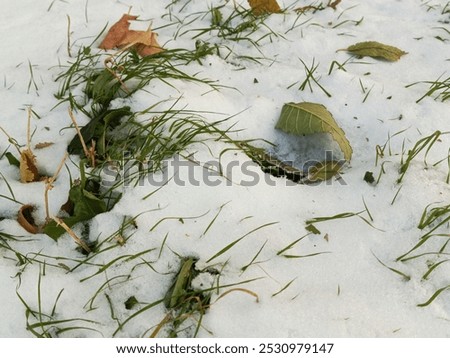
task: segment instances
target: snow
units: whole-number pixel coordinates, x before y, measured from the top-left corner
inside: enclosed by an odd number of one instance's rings
[[[443,226],[414,254],[427,254],[411,261],[395,261],[415,246],[426,230],[416,228],[427,204],[448,205],[450,188],[446,180],[449,168],[445,159],[439,166],[430,165],[448,156],[450,139],[446,134],[431,148],[425,165],[423,151],[412,162],[401,184],[397,184],[401,159],[418,140],[437,131],[448,131],[449,103],[427,97],[416,103],[428,89],[428,84],[406,85],[421,81],[432,81],[449,75],[449,8],[446,0],[385,0],[367,1],[343,0],[336,8],[297,15],[292,9],[310,4],[304,1],[278,0],[287,13],[270,15],[251,38],[255,40],[273,31],[256,46],[247,41],[234,41],[218,38],[214,31],[203,34],[200,40],[221,46],[221,56],[211,55],[182,67],[183,72],[212,80],[223,87],[216,91],[206,85],[173,79],[171,87],[156,79],[128,99],[116,99],[112,106],[130,105],[133,111],[140,111],[162,100],[157,109],[165,110],[178,100],[177,107],[201,112],[208,122],[231,117],[224,126],[235,124],[230,136],[238,140],[261,138],[278,145],[274,154],[297,165],[323,154],[323,148],[339,152],[328,136],[294,137],[273,129],[284,103],[306,101],[324,104],[347,135],[353,149],[353,157],[340,178],[314,185],[301,185],[265,174],[239,150],[228,151],[220,158],[231,181],[217,175],[206,177],[218,185],[207,185],[204,179],[209,173],[198,164],[175,169],[177,158],[168,158],[166,171],[151,178],[161,183],[176,175],[162,187],[146,182],[139,186],[123,188],[123,196],[110,212],[98,215],[89,222],[91,241],[115,240],[123,222],[135,220],[120,233],[128,242],[86,257],[76,249],[76,244],[67,233],[56,242],[44,234],[30,235],[16,222],[19,203],[6,199],[13,192],[17,201],[35,206],[38,224],[44,223],[44,182],[20,184],[19,171],[4,158],[0,160],[0,233],[16,236],[4,242],[31,261],[20,264],[14,252],[1,248],[0,337],[32,337],[27,327],[26,306],[50,316],[43,321],[78,319],[64,324],[49,324],[54,337],[111,337],[120,324],[125,324],[116,337],[148,337],[169,312],[162,303],[149,308],[127,322],[128,317],[164,297],[180,267],[180,257],[197,257],[196,269],[214,268],[220,272],[220,285],[242,284],[214,291],[211,305],[203,317],[198,337],[450,337],[450,292],[444,290],[430,305],[418,308],[439,289],[450,284],[449,264],[444,262],[425,281],[422,277],[431,265],[449,257],[449,248],[436,255],[448,238],[448,225]],[[195,49],[195,30],[210,26],[209,14],[190,22],[199,13],[221,4],[224,16],[233,12],[233,2],[220,0],[94,1],[3,1],[0,16],[0,45],[4,54],[0,62],[0,126],[21,145],[26,144],[27,106],[40,116],[32,119],[32,143],[55,142],[53,146],[35,151],[40,172],[51,176],[62,160],[66,147],[75,134],[65,104],[56,106],[58,66],[73,60],[67,54],[67,22],[70,15],[71,53],[91,43],[107,23],[111,25],[130,10],[145,21],[133,23],[132,28],[145,30],[151,22],[163,47]],[[341,49],[368,39],[388,44],[409,52],[397,62],[352,58],[343,71],[336,68],[328,75],[333,60],[343,65],[351,56]],[[71,177],[77,179],[79,156],[70,156],[49,194],[49,210],[54,216],[67,198]],[[216,164],[221,152],[232,145],[210,140],[207,145],[195,144],[187,149],[198,162]],[[313,91],[297,89],[306,77],[301,58],[307,66],[318,65],[315,74],[331,98],[312,82]],[[362,211],[369,209],[358,216],[315,223],[321,234],[307,234],[306,220]],[[216,275],[206,270],[193,280],[194,287],[204,287],[216,282]],[[376,186],[362,180],[367,170],[377,179],[384,161],[384,172]],[[284,254],[308,257],[288,258],[276,254],[301,237],[305,237]],[[175,36],[180,24],[165,27],[177,18],[185,21],[184,35]],[[140,302],[129,311],[123,304],[132,295]],[[376,146],[387,144],[384,155],[376,164]],[[7,137],[0,133],[0,154],[8,147]],[[219,296],[235,286],[253,292],[258,298],[241,290]],[[232,248],[210,261],[215,254],[242,237]],[[409,282],[380,263],[410,276]],[[58,333],[58,327],[87,327]],[[86,124],[89,118],[77,113],[80,126]],[[84,225],[76,225],[73,230],[80,236]],[[168,326],[161,329],[159,336],[167,336]],[[106,271],[99,268],[117,259]],[[29,314],[29,325],[38,322]],[[192,328],[179,334],[190,336]],[[257,58],[258,62],[247,60],[245,56]],[[235,1],[247,8],[247,1]],[[141,258],[126,260],[137,253]]]

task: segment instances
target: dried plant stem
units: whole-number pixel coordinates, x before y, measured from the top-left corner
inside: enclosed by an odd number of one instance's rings
[[[215,303],[225,296],[232,292],[238,291],[246,293],[256,298],[256,302],[259,302],[259,296],[254,292],[250,290],[243,288],[233,288],[223,293],[216,299],[214,303]]]
[[[165,325],[173,319],[172,314],[169,312],[157,326],[149,337],[150,338],[155,338],[164,325]]]
[[[20,156],[21,154],[21,152],[19,147],[15,142],[14,138],[12,138],[0,125],[0,130],[7,136],[9,141],[16,149],[19,153]]]
[[[320,8],[312,5],[309,5],[300,7],[294,9],[294,11],[299,13],[303,13],[309,10],[320,10]]]
[[[110,63],[114,63],[114,59],[113,56],[109,56],[104,62],[105,68],[115,77],[127,94],[131,94],[131,92],[127,87],[120,77],[117,74],[109,65]],[[126,46],[117,53],[119,54],[123,52],[134,45],[138,42],[134,42]]]
[[[31,117],[32,113],[31,111],[31,107],[28,107],[27,110],[28,114],[27,125],[27,150],[28,148],[31,152]]]
[[[88,253],[92,252],[91,251],[91,250],[86,243],[79,238],[73,231],[70,227],[65,224],[64,221],[57,217],[54,216],[50,217],[60,226],[74,239],[77,244],[81,247]]]
[[[335,10],[336,10],[336,6],[343,0],[334,0],[336,1],[329,0],[329,2],[327,6],[333,8]]]
[[[87,147],[76,120],[73,114],[73,110],[69,107],[68,111],[71,119],[74,125],[80,140],[84,153],[87,158],[90,158],[92,168],[93,167],[95,167],[95,143],[94,141],[90,151]]]
[[[46,183],[44,195],[45,207],[46,215],[46,219],[45,220],[47,224],[50,220],[48,200],[48,192],[54,188],[53,184],[56,179],[58,176],[68,156],[68,153],[66,152],[58,167],[53,176],[47,179],[46,178]]]

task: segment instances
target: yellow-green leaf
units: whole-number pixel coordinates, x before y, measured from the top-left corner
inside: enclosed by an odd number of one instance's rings
[[[350,161],[352,154],[352,148],[342,129],[338,125],[326,107],[320,104],[308,102],[302,102],[300,103],[287,103],[283,106],[281,114],[276,126],[277,129],[280,129],[286,132],[301,136],[316,133],[321,133],[325,132],[330,133],[333,138],[338,144],[344,155],[345,160]]]
[[[364,42],[357,43],[347,48],[346,51],[358,56],[362,57],[367,56],[375,58],[381,58],[393,62],[399,60],[401,56],[402,56],[408,53],[400,49],[393,46],[387,45],[374,41],[368,41]]]
[[[308,178],[311,181],[325,181],[330,179],[339,174],[344,162],[345,161],[325,161],[327,162],[322,162],[314,166],[309,169]]]

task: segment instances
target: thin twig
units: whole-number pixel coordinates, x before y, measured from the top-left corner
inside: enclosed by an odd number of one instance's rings
[[[91,166],[95,168],[95,153],[93,156],[92,153],[94,151],[88,149],[85,142],[73,113],[72,109],[69,107],[68,111],[71,119],[74,125],[80,140],[84,153],[86,157],[91,159]]]
[[[46,216],[46,222],[47,224],[50,220],[49,210],[48,197],[48,192],[54,188],[53,184],[60,172],[68,156],[68,153],[66,152],[57,169],[52,177],[46,179],[46,183],[44,195],[45,206]]]
[[[127,87],[120,77],[118,75],[112,68],[108,66],[110,63],[113,64],[115,62],[113,56],[111,56],[106,59],[105,59],[104,63],[105,67],[107,70],[109,72],[114,76],[121,85],[121,87],[128,93],[126,94],[131,94],[131,92]],[[128,49],[129,47],[133,46],[138,42],[133,42],[125,47],[118,52],[121,53]]]
[[[84,249],[87,253],[88,253],[92,252],[88,245],[77,236],[74,232],[64,221],[57,217],[53,216],[51,218],[69,234],[75,241],[78,245]]]
[[[164,325],[165,325],[172,319],[173,319],[171,312],[170,311],[156,327],[155,329],[149,337],[150,338],[155,338]]]
[[[30,132],[31,128],[31,107],[27,107],[28,116],[27,125],[27,147],[30,151],[31,149],[31,136]]]

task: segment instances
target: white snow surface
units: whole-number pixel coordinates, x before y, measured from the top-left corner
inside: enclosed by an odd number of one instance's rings
[[[89,223],[89,240],[102,242],[119,229],[124,219],[136,216],[135,227],[127,227],[128,241],[87,257],[76,250],[76,242],[66,233],[56,241],[43,234],[31,235],[16,222],[20,203],[35,205],[35,219],[44,222],[44,182],[25,184],[19,182],[19,172],[3,155],[0,161],[0,232],[3,236],[0,251],[0,337],[33,337],[32,328],[38,332],[39,314],[55,337],[109,337],[126,321],[115,337],[148,337],[170,311],[161,303],[152,307],[148,305],[163,298],[179,270],[181,257],[195,257],[198,271],[208,267],[220,270],[219,289],[212,292],[211,305],[203,316],[197,337],[450,337],[450,290],[444,290],[430,304],[422,307],[437,291],[450,285],[450,261],[441,263],[425,280],[423,276],[432,265],[448,259],[449,226],[441,225],[432,237],[408,256],[419,256],[402,262],[396,259],[411,250],[433,226],[420,230],[417,226],[427,205],[444,206],[449,204],[449,135],[444,133],[429,151],[424,164],[425,149],[414,158],[401,183],[397,183],[401,163],[417,141],[437,131],[450,130],[449,103],[430,95],[416,103],[429,89],[429,84],[416,82],[448,78],[450,70],[450,8],[447,0],[343,0],[337,7],[299,15],[293,10],[311,2],[278,0],[285,13],[270,15],[250,38],[258,43],[219,38],[216,31],[207,31],[197,39],[220,46],[220,55],[215,53],[181,68],[188,74],[213,80],[222,87],[216,91],[207,85],[178,80],[151,81],[147,87],[123,101],[136,112],[165,99],[165,107],[179,100],[177,107],[200,111],[206,122],[231,117],[222,129],[235,125],[229,135],[237,140],[261,138],[276,144],[275,153],[282,159],[300,163],[325,146],[338,150],[328,136],[294,137],[274,129],[284,103],[305,101],[324,104],[341,127],[353,147],[353,158],[344,168],[340,178],[313,185],[294,184],[285,178],[272,178],[253,165],[259,180],[249,185],[242,165],[252,163],[240,150],[226,151],[221,159],[224,166],[234,160],[241,164],[233,168],[231,182],[219,176],[219,186],[210,186],[201,179],[206,170],[199,166],[178,172],[184,186],[172,180],[148,198],[142,199],[157,188],[151,182],[123,190],[123,196],[111,211],[96,216]],[[28,105],[40,116],[32,118],[32,143],[55,142],[51,147],[35,151],[39,171],[50,175],[56,170],[74,133],[65,103],[58,106],[54,95],[61,84],[55,81],[61,66],[73,61],[67,50],[69,16],[71,54],[90,44],[107,24],[111,25],[130,10],[143,21],[134,22],[131,28],[145,30],[151,24],[164,48],[194,49],[197,30],[211,26],[210,9],[219,5],[224,16],[234,11],[233,1],[205,0],[106,1],[72,0],[63,1],[1,0],[0,35],[0,126],[21,145],[26,145]],[[407,52],[397,63],[367,57],[360,59],[340,50],[358,42],[371,40],[395,46]],[[71,178],[77,179],[79,156],[70,157],[48,196],[51,215],[56,215],[66,200]],[[201,163],[218,159],[221,151],[233,145],[207,138],[206,145],[196,144],[187,149]],[[298,89],[306,77],[302,60],[307,66],[318,65],[314,76],[332,97],[328,97],[314,82],[302,91]],[[315,218],[362,212],[357,216],[315,223],[321,234],[308,234],[306,221]],[[217,285],[216,277],[204,270],[192,283],[196,288]],[[5,135],[0,133],[0,152],[17,153]],[[192,336],[196,317],[188,319],[179,336]],[[362,180],[367,170],[381,176],[377,185]],[[221,250],[263,224],[215,259],[207,261]],[[140,303],[128,310],[123,303],[133,295]],[[233,288],[247,289],[258,296],[235,290],[217,300],[218,296]],[[377,161],[377,146],[385,146],[384,156]],[[147,251],[137,260],[118,259]],[[157,335],[165,337],[171,328],[164,325]],[[306,236],[282,254],[277,254],[302,236]],[[334,60],[344,65],[344,69],[330,68]],[[194,175],[200,184],[190,183],[187,175]],[[80,126],[89,119],[77,113]],[[76,225],[73,230],[81,236],[82,225]],[[247,0],[235,2],[247,9]],[[170,157],[167,172],[173,174]],[[125,321],[145,307],[150,308]],[[20,261],[13,251],[24,255]],[[118,258],[104,270],[100,268]],[[84,265],[74,266],[90,257]]]

